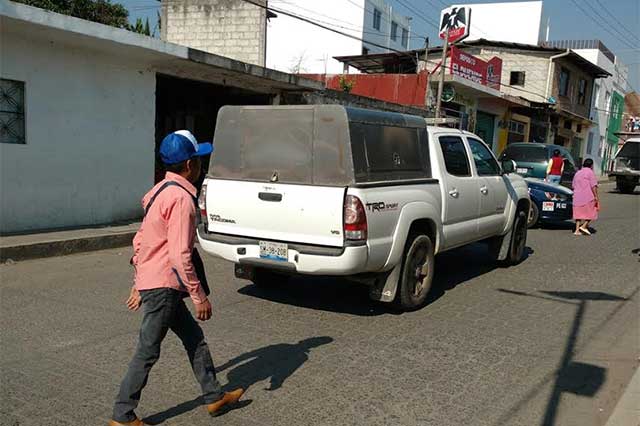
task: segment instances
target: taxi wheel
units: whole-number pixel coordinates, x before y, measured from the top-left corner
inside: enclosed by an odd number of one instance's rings
[[[532,228],[533,227],[538,223],[539,215],[539,210],[536,204],[532,202],[529,212],[527,223],[528,228]]]

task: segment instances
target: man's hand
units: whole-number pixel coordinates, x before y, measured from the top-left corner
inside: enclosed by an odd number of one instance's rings
[[[196,315],[197,319],[202,321],[206,321],[210,319],[212,315],[212,308],[211,304],[207,298],[201,303],[195,303]]]
[[[140,294],[136,288],[132,287],[129,297],[126,302],[127,308],[132,311],[137,311],[141,305],[141,303],[142,303]]]

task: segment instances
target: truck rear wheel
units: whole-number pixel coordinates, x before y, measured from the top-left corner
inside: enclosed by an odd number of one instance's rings
[[[425,235],[418,235],[412,234],[409,237],[403,258],[403,262],[395,301],[395,305],[403,311],[410,311],[418,309],[424,305],[432,284],[434,273],[434,247],[430,238]]]
[[[526,245],[528,224],[527,223],[527,216],[523,210],[518,210],[514,221],[509,248],[505,262],[508,265],[518,265],[524,258]]]

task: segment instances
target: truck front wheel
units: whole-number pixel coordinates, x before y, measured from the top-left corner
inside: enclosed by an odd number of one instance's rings
[[[523,210],[518,210],[514,221],[508,253],[505,262],[508,265],[518,265],[524,258],[526,245],[528,224],[527,223],[527,216]]]
[[[434,273],[434,247],[430,238],[425,235],[416,235],[414,234],[409,236],[404,256],[395,303],[397,307],[403,311],[410,311],[418,309],[424,305],[432,284]]]

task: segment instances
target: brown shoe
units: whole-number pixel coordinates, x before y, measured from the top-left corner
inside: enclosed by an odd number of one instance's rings
[[[136,418],[134,421],[125,423],[115,422],[117,421],[112,420],[109,422],[109,426],[148,426],[148,425],[144,423],[139,419]]]
[[[244,389],[240,388],[230,392],[225,392],[223,396],[220,400],[213,403],[207,405],[206,408],[209,414],[214,417],[224,413],[230,409],[232,405],[237,403],[244,393]]]

